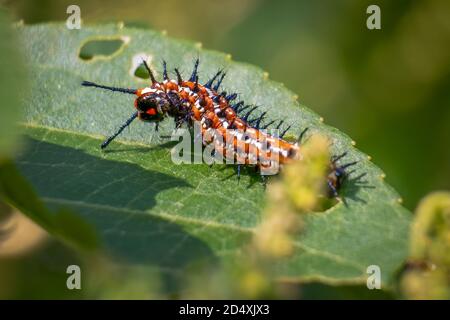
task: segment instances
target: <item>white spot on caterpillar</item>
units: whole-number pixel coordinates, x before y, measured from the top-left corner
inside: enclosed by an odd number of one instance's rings
[[[156,90],[149,87],[145,87],[141,92],[143,94],[153,92],[153,93],[157,91]]]

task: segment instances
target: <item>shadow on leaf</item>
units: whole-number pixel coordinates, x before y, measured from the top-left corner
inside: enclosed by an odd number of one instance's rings
[[[191,186],[184,181],[162,173],[144,169],[136,164],[102,159],[88,154],[81,150],[32,139],[28,139],[28,147],[18,159],[18,165],[23,174],[28,178],[49,207],[55,210],[68,209],[77,213],[96,229],[104,249],[119,261],[136,264],[146,264],[181,270],[192,262],[215,260],[211,250],[201,241],[187,233],[177,224],[153,215],[148,212],[156,203],[155,198],[159,192],[173,188]]]
[[[150,152],[155,149],[170,149],[174,147],[177,143],[176,141],[168,141],[154,147],[138,146],[132,146],[134,147],[126,146],[127,145],[118,147],[120,148],[114,147],[110,147],[110,148],[103,151],[106,154],[111,154],[125,152],[132,152],[143,153]]]

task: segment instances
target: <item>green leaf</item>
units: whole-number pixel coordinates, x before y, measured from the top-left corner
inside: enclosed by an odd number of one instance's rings
[[[0,202],[5,200],[29,216],[36,222],[54,234],[62,237],[70,242],[78,244],[82,247],[91,249],[96,246],[95,234],[90,226],[86,225],[79,217],[68,210],[61,210],[56,214],[51,214],[37,196],[27,181],[23,178],[9,158],[15,153],[22,142],[18,140],[20,132],[18,123],[23,113],[23,97],[28,91],[28,82],[23,54],[19,49],[19,42],[17,38],[17,33],[5,11],[0,8],[0,36],[2,40],[0,44],[0,88],[0,169]]]
[[[23,44],[33,69],[33,86],[29,96],[24,127],[29,146],[21,155],[17,162],[24,175],[31,181],[46,204],[53,208],[70,208],[95,227],[107,251],[119,261],[156,266],[173,273],[198,260],[217,261],[230,265],[239,262],[239,254],[251,238],[255,227],[260,221],[261,210],[264,205],[264,189],[257,175],[246,169],[239,183],[234,175],[234,166],[176,165],[171,161],[170,150],[173,144],[162,139],[158,135],[169,135],[174,126],[172,121],[165,121],[157,134],[152,124],[137,122],[104,152],[98,147],[104,137],[114,132],[133,111],[133,97],[80,86],[82,80],[126,87],[143,87],[149,82],[135,76],[136,61],[142,56],[149,56],[157,77],[161,79],[161,60],[165,58],[170,68],[180,67],[185,77],[190,73],[194,59],[200,57],[200,79],[203,83],[221,67],[227,70],[224,86],[228,92],[238,92],[246,102],[261,105],[261,111],[268,111],[269,119],[284,119],[292,126],[291,133],[296,136],[307,126],[311,132],[321,132],[333,139],[332,150],[335,155],[348,150],[347,161],[359,160],[355,175],[366,172],[366,180],[371,189],[347,184],[342,189],[348,205],[339,204],[325,212],[307,214],[305,229],[296,239],[294,256],[279,262],[276,267],[278,277],[287,281],[324,281],[330,283],[365,283],[367,266],[375,264],[380,266],[384,283],[388,284],[406,256],[410,213],[399,204],[397,193],[382,180],[382,172],[365,155],[354,148],[351,139],[337,130],[323,124],[319,116],[296,101],[296,96],[281,84],[270,81],[262,70],[253,66],[232,61],[230,55],[201,49],[199,45],[169,38],[155,31],[127,28],[119,25],[85,26],[80,30],[69,30],[59,23],[26,27],[22,29]],[[85,61],[79,57],[79,50],[89,41],[121,39],[124,44],[110,56],[90,50],[91,59]]]
[[[89,225],[78,215],[74,213],[68,208],[60,208],[54,213],[50,212],[42,202],[28,182],[18,171],[14,163],[7,161],[3,161],[0,165],[0,194],[4,200],[18,209],[29,217],[35,222],[57,237],[79,248],[90,250],[97,249],[98,241],[95,230]]]
[[[26,73],[23,64],[23,60],[18,47],[19,44],[16,38],[15,30],[11,26],[11,21],[4,10],[0,7],[0,39],[3,39],[0,43],[0,113],[0,161],[5,157],[11,155],[17,148],[18,143],[16,139],[18,135],[17,121],[20,119],[22,105],[21,104],[21,96],[27,89]]]

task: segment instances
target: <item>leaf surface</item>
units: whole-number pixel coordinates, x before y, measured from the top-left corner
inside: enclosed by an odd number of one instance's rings
[[[17,161],[19,168],[32,183],[46,204],[53,208],[68,208],[85,218],[98,232],[106,250],[122,262],[154,265],[176,273],[192,262],[204,259],[228,264],[239,263],[236,258],[251,237],[264,205],[264,189],[257,175],[245,169],[239,184],[234,174],[234,166],[195,164],[175,165],[171,159],[171,149],[174,144],[159,137],[172,133],[173,121],[165,120],[157,134],[149,123],[136,122],[104,152],[98,147],[104,137],[114,132],[133,112],[133,97],[80,86],[82,80],[123,87],[144,87],[148,82],[133,75],[140,57],[150,57],[152,67],[161,80],[162,59],[166,60],[170,68],[180,67],[184,78],[189,75],[195,58],[200,57],[200,82],[204,82],[220,68],[228,70],[223,87],[229,92],[237,92],[245,102],[261,105],[261,112],[268,111],[268,120],[283,119],[293,127],[289,132],[296,136],[307,126],[311,132],[322,132],[331,138],[333,154],[349,151],[346,161],[359,160],[355,175],[366,172],[365,180],[371,188],[363,188],[348,184],[342,189],[348,205],[339,204],[327,211],[307,214],[305,230],[297,237],[295,255],[279,261],[276,268],[278,277],[289,281],[321,280],[330,283],[365,283],[367,266],[374,264],[381,267],[383,281],[389,282],[407,254],[407,242],[410,213],[399,204],[397,193],[382,180],[382,171],[369,161],[367,156],[353,147],[351,139],[341,132],[322,123],[320,117],[298,102],[295,95],[281,84],[270,81],[262,70],[253,66],[232,61],[229,55],[201,49],[199,45],[170,38],[156,31],[128,28],[118,25],[102,25],[70,30],[59,24],[47,24],[21,28],[22,37],[32,72],[32,89],[28,96],[24,131],[28,145]],[[112,55],[104,56],[89,52],[90,60],[79,59],[79,51],[88,40],[121,39],[124,44]]]

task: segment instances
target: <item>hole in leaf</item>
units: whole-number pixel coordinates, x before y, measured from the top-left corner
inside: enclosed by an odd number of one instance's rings
[[[142,80],[146,80],[150,78],[150,76],[147,70],[144,65],[143,61],[146,61],[156,78],[158,74],[154,67],[152,66],[153,56],[149,54],[144,52],[141,52],[136,54],[132,57],[130,72],[129,70],[131,76],[134,76]]]
[[[149,79],[150,76],[143,63],[141,62],[137,67],[134,72],[134,76],[135,76],[142,79]]]
[[[91,40],[85,43],[81,48],[79,53],[79,57],[84,60],[90,60],[97,56],[107,57],[112,55],[120,49],[124,43],[124,41],[120,39],[103,39],[101,40]]]

